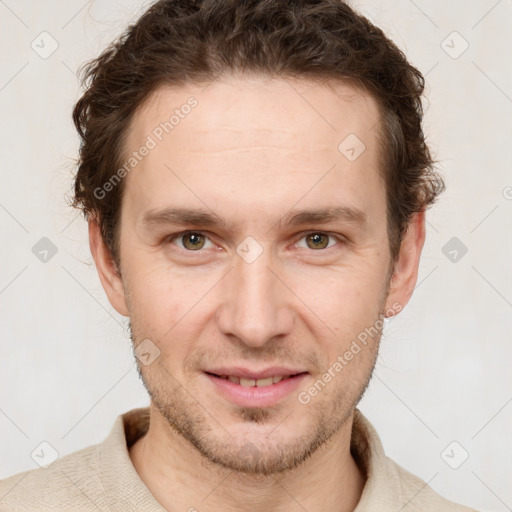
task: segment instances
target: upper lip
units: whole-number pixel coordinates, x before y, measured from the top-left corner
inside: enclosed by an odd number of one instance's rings
[[[252,379],[256,380],[268,377],[279,376],[283,377],[307,372],[305,371],[307,370],[282,367],[271,367],[256,371],[241,367],[234,367],[228,368],[226,367],[204,370],[208,373],[219,375],[235,376],[241,378]]]

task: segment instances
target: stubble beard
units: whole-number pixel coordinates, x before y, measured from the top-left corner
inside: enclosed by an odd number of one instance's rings
[[[297,414],[305,413],[315,420],[301,433],[289,442],[272,436],[283,430],[279,424],[270,435],[261,437],[263,444],[253,440],[246,441],[235,438],[222,425],[223,418],[216,418],[216,411],[208,411],[208,405],[194,398],[161,364],[162,358],[157,359],[149,370],[137,360],[138,373],[151,399],[152,403],[168,425],[172,434],[177,434],[189,442],[208,462],[226,469],[251,475],[265,476],[283,473],[299,466],[336,435],[350,417],[368,387],[375,367],[380,339],[380,335],[373,340],[374,345],[370,371],[357,389],[347,395],[345,386],[338,386],[334,396],[327,402],[316,400],[293,411]],[[272,422],[278,408],[272,407],[259,408],[237,407],[232,409],[238,421],[261,425]],[[130,323],[130,334],[132,341],[132,347],[136,346]],[[159,376],[163,379],[164,386],[159,384]],[[285,416],[282,421],[289,419]]]

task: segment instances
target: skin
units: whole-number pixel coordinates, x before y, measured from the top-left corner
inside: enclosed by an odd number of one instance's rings
[[[148,367],[139,363],[139,371],[151,398],[149,431],[129,449],[134,466],[156,499],[168,510],[287,511],[354,510],[366,479],[349,452],[354,409],[369,381],[376,360],[380,336],[375,336],[309,404],[300,403],[297,394],[311,387],[364,330],[399,303],[401,309],[408,302],[417,279],[418,264],[425,237],[424,213],[413,215],[396,262],[392,265],[387,234],[385,188],[379,170],[378,107],[372,96],[341,82],[332,87],[306,80],[271,79],[267,77],[231,77],[203,86],[161,87],[147,99],[132,120],[126,144],[127,154],[141,146],[154,128],[192,95],[199,103],[126,177],[120,225],[120,275],[102,239],[96,220],[89,221],[90,244],[101,282],[114,309],[129,318],[134,346],[148,337],[161,353]],[[239,407],[220,394],[203,372],[207,368],[238,365],[257,370],[273,365],[305,369],[308,373],[298,389],[271,407]],[[207,210],[225,221],[218,226],[184,225],[144,226],[144,213],[176,205]],[[347,206],[365,213],[365,223],[350,219],[294,226],[276,223],[292,210],[331,206]],[[366,149],[355,161],[349,161],[337,147],[351,133],[364,142]],[[248,235],[254,238],[264,251],[253,263],[247,263],[235,250]],[[199,231],[199,251],[186,236],[170,241],[169,236],[186,230]],[[314,244],[308,236],[312,231],[327,237]]]

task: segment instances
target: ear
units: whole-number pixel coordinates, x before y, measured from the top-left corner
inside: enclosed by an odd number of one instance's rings
[[[129,316],[123,283],[110,252],[104,242],[97,219],[93,217],[88,221],[90,249],[96,265],[100,280],[110,302],[117,312],[124,316]]]
[[[398,304],[401,306],[400,310],[408,303],[413,292],[417,281],[419,264],[421,252],[425,241],[425,210],[421,212],[412,215],[408,228],[403,237],[398,257],[395,263],[393,273],[391,278],[389,291],[386,303],[386,307],[388,311],[394,309],[392,304]]]

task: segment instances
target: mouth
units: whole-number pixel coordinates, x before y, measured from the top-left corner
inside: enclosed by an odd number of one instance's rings
[[[275,405],[292,394],[309,374],[305,371],[276,368],[271,368],[264,371],[256,372],[243,369],[218,369],[205,371],[204,374],[213,386],[215,391],[225,399],[242,407],[266,407]]]
[[[305,374],[308,372],[300,372],[295,374],[287,375],[275,375],[267,377],[254,379],[255,378],[248,378],[242,377],[235,375],[231,375],[223,374],[219,375],[214,373],[206,372],[207,374],[220,379],[228,380],[233,383],[245,387],[267,387],[280,382],[286,380],[293,378],[299,375]]]

